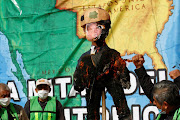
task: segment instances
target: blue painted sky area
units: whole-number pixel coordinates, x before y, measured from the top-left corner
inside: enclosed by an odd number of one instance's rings
[[[180,36],[180,1],[178,0],[173,0],[173,3],[174,9],[172,9],[172,16],[169,17],[169,21],[165,24],[164,30],[163,30],[161,35],[157,38],[157,42],[156,47],[157,47],[160,54],[162,55],[164,62],[166,65],[168,69],[168,73],[169,72],[175,69],[180,69]],[[170,79],[169,75],[168,78],[169,79]],[[177,67],[174,67],[175,66]]]
[[[0,32],[0,49],[1,47],[0,52],[0,83],[5,83],[5,84],[10,80],[14,80],[18,90],[19,94],[19,96],[21,100],[20,102],[16,102],[16,104],[18,104],[22,106],[24,106],[27,100],[27,99],[26,95],[22,92],[23,87],[20,81],[16,78],[12,72],[12,71],[16,72],[16,69],[13,63],[12,62],[11,56],[9,51],[8,40],[5,35],[4,36],[2,32]],[[21,57],[20,54],[16,54],[18,55],[17,57],[20,62],[20,58],[18,57]],[[12,99],[11,102],[14,102]],[[21,62],[23,63],[22,60]]]

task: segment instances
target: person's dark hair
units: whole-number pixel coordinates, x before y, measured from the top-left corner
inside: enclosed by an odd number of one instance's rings
[[[104,25],[105,25],[105,28],[107,32],[108,32],[111,27],[111,21],[109,20],[102,20],[98,22],[99,24]]]
[[[172,82],[167,80],[164,80],[154,85],[153,91],[153,95],[156,99],[160,105],[163,105],[163,103],[165,100],[168,104],[174,106],[172,105],[176,105],[178,104],[180,100],[179,89],[176,84]]]
[[[10,90],[8,86],[9,85],[3,84],[5,83],[0,83],[0,90],[5,90],[10,92]]]
[[[102,33],[99,39],[99,40],[96,41],[96,43],[98,46],[102,46],[105,41],[105,39],[108,35],[109,34],[109,30],[111,27],[111,21],[109,20],[102,20],[98,22],[98,24],[105,25],[105,29],[102,30]]]

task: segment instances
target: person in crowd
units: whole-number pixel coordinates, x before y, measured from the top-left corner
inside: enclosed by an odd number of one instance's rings
[[[164,80],[155,84],[153,84],[150,77],[147,73],[143,65],[143,64],[145,61],[143,55],[137,54],[139,55],[135,55],[132,59],[133,62],[136,67],[135,72],[137,74],[139,82],[145,94],[150,100],[153,104],[157,106],[157,108],[161,111],[157,116],[156,120],[180,120],[180,96],[179,92],[180,88],[180,71],[177,69],[170,72],[169,74],[172,79],[174,79],[174,82],[166,80]]]
[[[26,113],[23,108],[22,106],[15,104],[10,102],[11,99],[10,94],[11,93],[9,87],[5,84],[4,83],[0,83],[0,120],[29,120]]]
[[[62,105],[56,98],[57,97],[52,97],[48,96],[48,95],[51,90],[50,85],[51,87],[51,85],[47,79],[45,79],[41,78],[43,79],[38,79],[36,82],[36,86],[35,90],[38,94],[38,96],[34,96],[30,98],[31,99],[27,101],[24,108],[27,114],[29,119],[32,120],[65,120],[64,113]]]

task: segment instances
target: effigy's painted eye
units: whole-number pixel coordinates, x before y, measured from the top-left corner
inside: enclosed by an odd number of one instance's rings
[[[103,25],[98,25],[97,27],[100,29],[105,29],[105,26]]]
[[[102,29],[102,26],[98,25],[100,26],[96,26],[100,29]]]

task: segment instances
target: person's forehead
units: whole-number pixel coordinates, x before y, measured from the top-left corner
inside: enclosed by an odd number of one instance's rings
[[[93,23],[87,23],[87,25],[97,25],[99,23],[95,22],[91,22]]]
[[[6,94],[10,94],[10,91],[1,89],[0,92],[1,95]]]
[[[87,26],[87,27],[91,27],[96,26],[99,24],[95,22],[92,23],[88,23]]]

